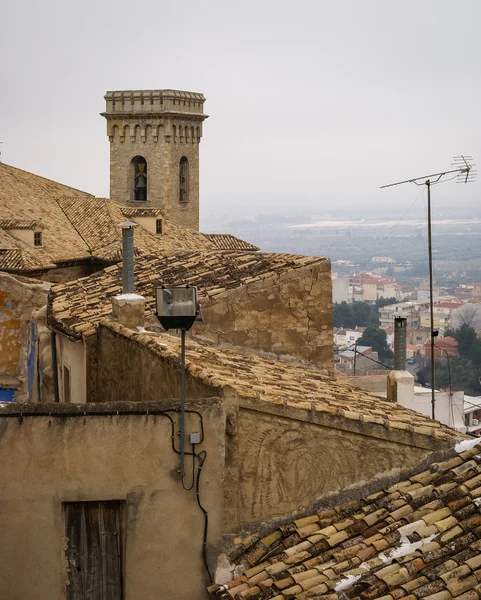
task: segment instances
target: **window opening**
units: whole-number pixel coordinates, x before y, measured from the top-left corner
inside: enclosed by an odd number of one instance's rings
[[[162,219],[156,219],[156,233],[157,235],[162,234]]]
[[[39,247],[42,246],[42,232],[34,232],[34,245],[35,247]]]
[[[180,166],[179,175],[180,179],[179,184],[179,202],[189,202],[189,165],[188,160],[184,155],[180,161]]]
[[[148,183],[147,166],[147,162],[145,158],[141,156],[135,156],[131,162],[131,169],[133,176],[133,200],[138,201],[147,201],[147,187]]]

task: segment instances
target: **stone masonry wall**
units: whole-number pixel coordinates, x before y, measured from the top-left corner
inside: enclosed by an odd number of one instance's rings
[[[199,144],[195,140],[186,142],[178,136],[174,137],[171,122],[164,122],[157,140],[153,137],[152,128],[146,127],[144,141],[140,135],[140,130],[134,129],[134,135],[129,135],[129,121],[119,120],[118,126],[114,127],[110,149],[110,199],[133,206],[158,207],[162,209],[164,217],[182,226],[199,231]],[[131,160],[136,156],[143,156],[147,162],[147,202],[142,202],[131,200]],[[186,156],[189,162],[189,202],[179,202],[179,184],[180,162],[181,156]],[[122,142],[120,134],[127,126],[128,130]]]
[[[290,270],[278,275],[274,274],[266,279],[262,279],[218,295],[212,300],[206,299],[201,302],[205,323],[194,326],[194,333],[207,338],[217,343],[222,342],[256,349],[281,355],[289,355],[324,367],[328,373],[333,374],[332,303],[330,268],[330,263],[327,259],[312,266]]]

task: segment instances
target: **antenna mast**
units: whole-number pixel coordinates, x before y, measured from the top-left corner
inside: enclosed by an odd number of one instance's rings
[[[447,175],[454,174],[454,176],[444,181],[446,182],[456,178],[458,183],[466,183],[474,181],[476,174],[475,166],[472,162],[472,157],[462,155],[453,159],[452,165],[454,168],[443,172],[426,175],[402,181],[381,186],[381,189],[409,183],[413,183],[418,186],[427,185],[428,213],[428,246],[429,268],[430,313],[430,336],[431,358],[431,394],[432,418],[435,419],[435,376],[434,339],[439,332],[434,330],[433,277],[432,244],[431,219],[431,186],[438,183],[444,183],[441,179]]]

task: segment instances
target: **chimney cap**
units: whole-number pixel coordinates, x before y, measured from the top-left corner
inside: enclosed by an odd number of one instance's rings
[[[133,228],[138,226],[138,224],[132,221],[125,221],[119,224],[122,229]]]

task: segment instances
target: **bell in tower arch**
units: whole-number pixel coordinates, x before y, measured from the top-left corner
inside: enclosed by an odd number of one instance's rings
[[[134,200],[139,201],[147,201],[147,164],[146,159],[140,156],[136,156],[132,161],[135,169],[134,172],[134,184],[133,188],[134,194]]]

